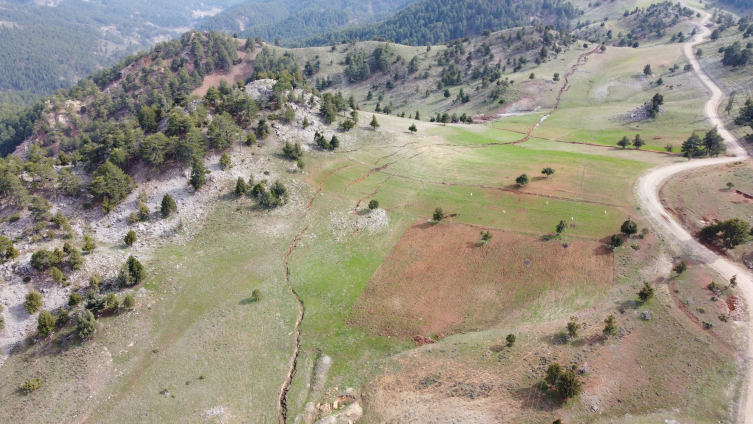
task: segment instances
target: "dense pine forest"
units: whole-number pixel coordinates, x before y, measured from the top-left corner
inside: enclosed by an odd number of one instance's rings
[[[583,12],[570,3],[562,0],[537,0],[533,1],[503,0],[488,1],[484,0],[423,0],[401,10],[393,17],[384,22],[359,26],[314,37],[295,44],[303,46],[326,45],[344,40],[357,39],[365,40],[374,39],[390,40],[402,44],[416,45],[445,43],[453,39],[479,35],[485,30],[493,31],[531,24],[530,17],[546,23],[554,23],[559,28]]]

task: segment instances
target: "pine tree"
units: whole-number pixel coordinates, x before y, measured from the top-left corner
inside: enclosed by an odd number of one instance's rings
[[[244,195],[248,191],[248,187],[246,183],[242,177],[238,177],[235,190],[236,195],[240,197],[240,196]]]
[[[80,338],[85,340],[91,337],[96,333],[97,327],[96,320],[92,312],[87,309],[83,309],[77,316],[76,325],[76,333]]]
[[[49,311],[42,310],[38,317],[38,323],[37,330],[41,337],[45,337],[49,336],[55,328],[55,319]]]
[[[176,201],[169,194],[165,194],[161,202],[161,214],[163,218],[168,218],[172,213],[176,213],[178,210]]]
[[[192,170],[190,180],[190,185],[197,191],[205,184],[206,180],[206,169],[203,163],[203,160],[199,157],[194,157],[192,166]]]
[[[125,237],[124,238],[124,242],[127,246],[131,246],[137,241],[137,237],[136,233],[132,230],[129,230]]]
[[[232,164],[230,156],[225,152],[223,152],[221,156],[219,161],[221,168],[223,171],[228,169],[232,167]]]
[[[380,125],[375,115],[372,115],[372,119],[369,125],[375,130],[380,126]]]

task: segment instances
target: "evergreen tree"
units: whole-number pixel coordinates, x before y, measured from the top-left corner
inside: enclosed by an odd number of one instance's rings
[[[38,316],[38,323],[37,330],[40,336],[45,338],[50,335],[55,328],[56,321],[55,320],[51,313],[43,309]]]
[[[124,238],[124,242],[127,246],[131,246],[137,241],[137,237],[136,233],[132,230],[129,230],[125,237]]]
[[[236,184],[235,192],[238,197],[239,195],[239,197],[243,195],[248,191],[248,187],[246,183],[242,177],[238,177]]]
[[[700,137],[694,132],[682,145],[681,150],[683,156],[688,158],[689,160],[702,154],[702,141]]]
[[[39,292],[35,291],[30,291],[25,297],[24,308],[27,313],[32,314],[36,313],[42,306],[43,302],[42,296]]]
[[[372,119],[369,125],[375,130],[380,126],[380,125],[377,120],[375,115],[372,115]]]
[[[717,156],[722,153],[726,152],[726,146],[723,138],[719,133],[716,125],[713,129],[707,132],[703,140],[706,152],[710,156]]]
[[[89,309],[84,309],[77,315],[76,326],[76,333],[81,339],[85,340],[90,338],[96,333],[97,327],[96,320],[93,313]]]
[[[199,157],[194,157],[193,161],[191,174],[190,181],[190,185],[197,191],[205,184],[206,180],[206,169],[204,165],[203,160]]]
[[[632,144],[636,149],[640,149],[641,147],[645,145],[645,141],[640,137],[640,134],[636,134]]]
[[[173,197],[168,194],[165,194],[161,202],[161,206],[160,211],[163,219],[167,218],[172,214],[177,212],[178,210],[177,204]]]

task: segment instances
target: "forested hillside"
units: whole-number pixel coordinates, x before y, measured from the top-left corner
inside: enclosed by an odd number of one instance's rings
[[[415,45],[444,43],[450,40],[463,37],[479,35],[485,30],[498,30],[527,25],[536,20],[555,24],[558,28],[567,24],[569,19],[577,17],[581,12],[569,2],[561,0],[536,0],[532,1],[510,0],[423,0],[401,10],[393,17],[383,22],[358,26],[310,38],[298,44],[309,46],[324,45],[351,39],[382,39],[391,40],[398,43]]]
[[[244,38],[251,36],[271,41],[278,39],[282,44],[298,40],[351,25],[372,22],[386,19],[396,10],[416,0],[380,0],[376,1],[358,0],[337,0],[333,1],[317,0],[298,1],[286,0],[252,0],[229,9],[206,20],[200,27],[205,30],[216,30],[232,33],[237,33]]]

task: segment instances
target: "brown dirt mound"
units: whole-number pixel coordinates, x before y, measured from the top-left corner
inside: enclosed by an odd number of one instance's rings
[[[372,277],[366,288],[354,305],[349,321],[351,325],[370,328],[377,334],[409,338],[417,334],[431,335],[490,327],[536,304],[540,314],[566,307],[568,297],[576,293],[580,296],[602,290],[611,284],[613,275],[613,259],[598,242],[569,240],[569,247],[565,248],[558,242],[492,230],[493,238],[487,246],[479,244],[479,229],[467,226],[442,223],[437,225],[424,223],[411,226]]]

